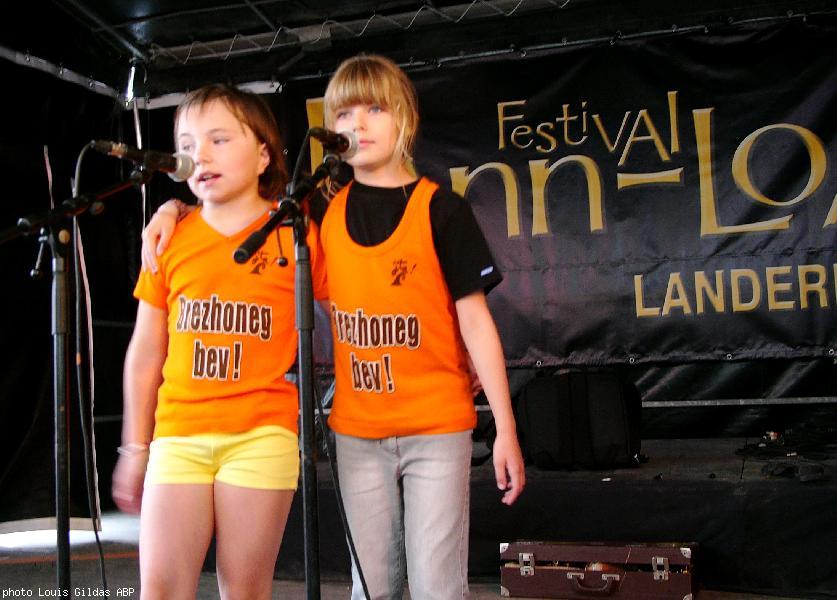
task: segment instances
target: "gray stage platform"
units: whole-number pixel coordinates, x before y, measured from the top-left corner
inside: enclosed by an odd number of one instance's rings
[[[721,439],[713,440],[644,440],[643,451],[650,460],[634,470],[547,472],[529,468],[527,490],[514,507],[500,505],[489,462],[473,470],[472,485],[470,569],[475,599],[498,597],[499,542],[517,539],[551,539],[571,541],[697,541],[700,545],[698,579],[702,585],[701,600],[804,598],[837,598],[837,564],[831,555],[837,523],[837,464],[834,458],[813,461],[797,455],[763,460],[735,455],[751,439]],[[328,464],[319,463],[321,529],[320,552],[324,598],[347,598],[348,555],[336,507]],[[46,538],[41,545],[27,548],[8,544],[13,536],[0,536],[0,592],[4,589],[50,589],[55,586],[54,539]],[[137,586],[136,519],[108,513],[103,524],[110,590]],[[301,506],[297,495],[277,567],[274,598],[304,598]],[[101,587],[91,532],[73,532],[73,585],[94,590]],[[210,561],[202,579],[200,598],[217,598]],[[823,466],[822,479],[801,482],[797,469],[812,464]],[[773,467],[780,464],[798,468],[780,472]]]
[[[34,536],[24,536],[17,534],[0,535],[0,596],[3,590],[29,592],[36,598],[53,590],[55,585],[54,532],[41,532]],[[106,512],[103,519],[103,531],[101,535],[106,555],[106,569],[110,598],[116,598],[117,589],[124,590],[121,597],[139,599],[139,582],[137,558],[138,517]],[[97,591],[103,589],[99,573],[98,556],[92,532],[75,532],[71,533],[72,543],[72,584],[76,591],[75,598],[94,598]],[[297,580],[277,579],[274,583],[272,598],[285,600],[306,598],[305,582]],[[790,600],[786,597],[701,590],[696,600]],[[323,580],[320,590],[322,600],[349,600],[348,578]],[[498,582],[475,579],[471,585],[471,600],[500,599]],[[197,599],[210,600],[219,598],[216,579],[213,573],[204,573],[201,577]],[[408,591],[403,598],[410,599]]]
[[[501,505],[490,462],[472,470],[471,526],[469,572],[475,578],[497,578],[499,543],[518,539],[580,541],[649,542],[698,542],[698,578],[707,589],[794,596],[802,598],[837,598],[837,562],[831,558],[837,523],[837,458],[813,461],[801,455],[767,459],[738,456],[735,451],[759,440],[739,438],[681,440],[644,440],[643,451],[650,459],[638,468],[609,471],[541,471],[529,467],[527,488],[514,507]],[[347,572],[349,563],[327,466],[319,463],[320,499],[321,567],[324,573],[336,575]],[[282,577],[302,578],[303,567],[301,506],[295,501],[277,571]],[[823,468],[822,478],[803,482],[793,471],[814,465]],[[762,473],[767,466],[773,472],[779,464],[788,472],[779,475]]]

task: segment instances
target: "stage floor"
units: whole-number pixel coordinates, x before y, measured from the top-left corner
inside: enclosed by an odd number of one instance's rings
[[[837,598],[837,566],[832,551],[837,522],[837,460],[819,455],[817,461],[798,455],[762,459],[738,456],[735,452],[753,439],[721,439],[713,440],[643,440],[643,451],[650,459],[638,468],[612,471],[543,471],[527,468],[528,486],[518,503],[508,508],[500,503],[489,462],[472,470],[470,573],[472,577],[472,599],[499,598],[499,543],[521,539],[576,541],[659,542],[698,542],[696,578],[701,586],[700,600],[807,598]],[[55,587],[54,534],[41,534],[32,545],[19,545],[20,534],[0,535],[0,592],[4,589],[47,590]],[[318,462],[322,598],[348,598],[348,554],[337,510],[328,464]],[[102,521],[109,589],[138,587],[137,546],[137,518],[108,512]],[[297,494],[278,562],[274,598],[304,598],[301,502]],[[73,532],[72,586],[82,588],[82,593],[102,588],[96,552],[91,532]],[[218,598],[211,560],[202,578],[199,598]],[[800,467],[822,466],[822,478],[801,481]]]
[[[611,542],[698,542],[696,577],[705,588],[805,597],[837,597],[837,562],[832,558],[837,525],[837,461],[833,455],[834,447],[823,449],[812,444],[786,445],[768,442],[763,449],[754,445],[760,440],[727,438],[694,440],[645,440],[641,450],[650,460],[636,468],[611,471],[542,471],[527,468],[528,486],[520,501],[510,508],[498,506],[497,493],[488,463],[475,470],[472,485],[470,573],[481,576],[495,572],[497,543],[514,539]],[[750,451],[742,455],[736,452],[746,446]]]
[[[22,590],[24,595],[32,590],[32,597],[44,597],[56,586],[54,535],[54,531],[32,535],[12,534],[0,534],[0,596],[3,590]],[[139,584],[137,543],[138,535],[138,517],[115,513],[106,513],[103,517],[103,530],[100,536],[105,550],[106,572],[111,599],[116,597],[117,590],[122,589],[125,598],[139,598]],[[92,598],[102,586],[97,553],[92,532],[74,530],[71,534],[72,565],[71,570],[71,586],[77,589],[73,598]],[[274,582],[272,598],[285,600],[306,598],[305,581],[278,579]],[[348,576],[337,579],[330,578],[322,580],[320,591],[322,600],[348,600],[350,590]],[[702,590],[696,600],[791,600],[787,597]],[[497,580],[472,580],[471,585],[471,600],[484,600],[500,598]],[[201,576],[197,598],[202,600],[219,599],[215,574],[206,571]],[[407,590],[403,599],[411,598]]]

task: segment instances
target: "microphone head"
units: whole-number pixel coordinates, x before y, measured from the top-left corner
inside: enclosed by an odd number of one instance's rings
[[[338,132],[338,135],[343,137],[347,142],[347,146],[344,151],[339,152],[341,159],[344,160],[351,158],[357,153],[359,144],[356,136],[353,131],[349,130]]]
[[[110,141],[104,140],[90,140],[89,147],[103,154],[110,155],[116,145],[115,143]]]
[[[187,180],[194,172],[195,168],[195,164],[189,155],[182,153],[176,153],[173,155],[176,160],[176,169],[172,172],[168,173],[169,177],[175,181],[180,182]]]

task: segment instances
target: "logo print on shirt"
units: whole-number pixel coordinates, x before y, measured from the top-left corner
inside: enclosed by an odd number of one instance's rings
[[[263,250],[259,250],[251,259],[249,262],[253,267],[250,272],[251,274],[260,275],[263,270],[267,267],[269,257],[267,253]]]
[[[277,257],[272,256],[267,252],[263,250],[259,250],[248,263],[253,266],[250,273],[256,275],[261,275],[263,271],[271,265],[282,267],[287,266],[287,260],[283,258],[281,255]],[[284,264],[280,261],[284,260]]]
[[[390,285],[396,286],[400,286],[406,278],[408,274],[411,274],[415,269],[417,265],[415,263],[410,267],[405,259],[398,259],[393,261],[393,265],[391,273],[393,279]]]

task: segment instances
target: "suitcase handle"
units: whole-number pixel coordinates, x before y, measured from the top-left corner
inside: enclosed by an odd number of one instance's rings
[[[585,572],[569,572],[566,577],[573,581],[574,590],[583,594],[607,596],[613,593],[615,586],[621,579],[620,574],[612,573],[601,573],[602,585],[597,587],[593,586],[588,586],[581,583],[585,577]]]

